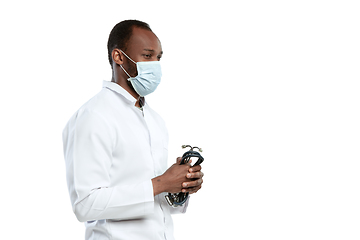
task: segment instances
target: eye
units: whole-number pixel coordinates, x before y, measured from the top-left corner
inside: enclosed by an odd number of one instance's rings
[[[143,54],[144,57],[148,59],[149,59],[153,56],[150,54]]]

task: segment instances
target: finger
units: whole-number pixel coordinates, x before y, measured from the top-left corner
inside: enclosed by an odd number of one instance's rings
[[[189,193],[190,194],[196,193],[197,191],[201,189],[202,186],[201,185],[197,187],[192,189]]]
[[[204,174],[203,172],[197,172],[193,173],[189,173],[185,176],[190,179],[196,179],[201,178],[205,175]]]
[[[178,157],[176,160],[176,164],[180,164],[182,160],[182,157]],[[187,165],[192,166],[190,165],[192,162],[191,158],[187,164]]]
[[[188,161],[186,164],[191,167],[192,160],[191,159],[189,160]]]
[[[183,188],[189,188],[196,187],[202,184],[203,182],[204,181],[200,178],[201,179],[198,179],[194,181],[188,182],[184,182],[182,185]]]
[[[183,193],[187,193],[191,194],[195,193],[199,190],[201,189],[201,185],[196,187],[183,189],[182,190]]]
[[[193,173],[191,172],[197,172],[201,170],[203,168],[199,165],[195,166],[194,166],[189,169],[189,172]]]

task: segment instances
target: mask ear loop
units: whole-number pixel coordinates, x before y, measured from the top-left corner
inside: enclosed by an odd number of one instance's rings
[[[121,64],[120,66],[122,69],[126,74],[130,79],[131,77],[123,67]]]
[[[127,58],[135,64],[137,63],[134,61],[126,54],[120,49],[119,49]],[[120,66],[125,73],[126,73],[129,78],[131,78],[131,77],[123,67],[121,64]]]
[[[125,56],[135,64],[137,63],[134,61],[120,49],[119,49]]]

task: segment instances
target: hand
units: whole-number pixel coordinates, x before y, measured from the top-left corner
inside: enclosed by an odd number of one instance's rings
[[[188,181],[187,176],[185,176],[189,173],[190,165],[191,164],[186,164],[180,165],[181,158],[177,158],[177,163],[174,164],[162,175],[152,179],[153,186],[154,196],[159,194],[163,192],[176,193],[181,192],[182,188],[182,183]]]
[[[197,166],[194,166],[189,169],[189,173],[186,174],[187,179],[192,181],[189,181],[183,182],[182,186],[183,186],[182,192],[184,193],[189,192],[189,194],[191,194],[195,193],[199,190],[200,190],[202,186],[204,173],[200,171],[202,169],[200,165]]]

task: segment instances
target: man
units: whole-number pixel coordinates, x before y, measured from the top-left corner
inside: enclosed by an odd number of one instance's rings
[[[164,197],[167,192],[173,193],[184,192],[195,193],[201,188],[203,174],[200,166],[179,165],[180,157],[176,163],[167,169],[168,137],[165,124],[161,118],[145,101],[144,96],[154,91],[160,82],[161,71],[159,62],[163,52],[160,41],[146,23],[134,20],[127,20],[117,24],[110,33],[108,43],[108,54],[113,73],[111,82],[104,81],[102,90],[79,109],[70,119],[63,132],[64,151],[66,166],[68,187],[73,210],[79,221],[85,222],[86,228],[85,239],[127,239],[131,240],[142,239],[173,239],[173,224],[170,214],[178,212],[185,213],[188,201],[181,207],[173,208],[168,205]]]

